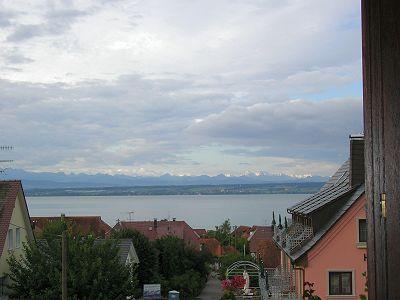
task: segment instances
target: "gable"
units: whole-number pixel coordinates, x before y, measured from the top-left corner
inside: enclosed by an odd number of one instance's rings
[[[331,252],[334,254],[338,252],[334,249],[342,249],[342,255],[349,255],[352,250],[357,251],[357,238],[358,234],[357,229],[357,220],[360,218],[366,218],[366,213],[365,209],[366,201],[366,197],[364,192],[339,219],[335,223],[307,254],[307,260],[310,261],[318,258],[321,254],[325,252],[325,256]]]
[[[15,204],[14,209],[11,220],[17,219],[24,224],[24,228],[26,231],[27,236],[29,241],[33,241],[35,239],[33,230],[30,217],[29,212],[24,194],[22,187],[19,191]]]
[[[33,240],[34,238],[33,232],[31,227],[29,214],[22,186],[20,181],[0,181],[0,188],[1,191],[0,196],[0,248],[2,252],[4,248],[7,237],[8,231],[12,217],[19,218],[24,226],[23,226],[26,231],[27,236],[29,240]]]
[[[296,262],[306,257],[308,252],[316,246],[320,240],[322,240],[325,236],[340,220],[353,206],[365,193],[364,185],[361,185],[345,198],[347,200],[342,202],[342,206],[335,209],[331,211],[331,214],[325,216],[325,221],[323,225],[313,234],[311,238],[307,239],[304,243],[301,244],[301,247],[292,253],[288,251],[274,238],[277,245],[290,257],[291,261]]]

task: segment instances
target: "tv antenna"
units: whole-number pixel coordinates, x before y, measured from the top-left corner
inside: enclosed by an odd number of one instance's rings
[[[129,217],[129,221],[132,221],[133,220],[134,212],[135,211],[132,211],[128,212]]]
[[[1,166],[4,164],[13,162],[13,160],[4,159],[0,159],[0,174],[5,174],[7,169],[8,168]],[[0,151],[11,151],[15,148],[12,146],[1,145],[0,147]]]

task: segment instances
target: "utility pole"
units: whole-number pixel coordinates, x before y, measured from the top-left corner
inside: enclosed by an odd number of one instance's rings
[[[236,237],[238,225],[237,227],[235,224],[234,229],[234,233],[233,231],[234,235],[234,244],[235,250],[236,248],[237,244],[236,246],[237,238]]]
[[[67,240],[66,231],[65,214],[61,214],[61,220],[63,225],[62,238],[62,300],[67,300],[67,250]]]

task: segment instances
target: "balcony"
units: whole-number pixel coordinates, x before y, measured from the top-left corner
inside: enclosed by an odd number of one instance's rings
[[[306,241],[310,240],[313,236],[313,229],[311,226],[302,224],[303,223],[294,222],[287,227],[280,225],[273,225],[274,229],[274,239],[287,253],[291,254],[297,251]]]
[[[264,270],[263,274],[260,273],[259,280],[260,292],[262,300],[275,299],[284,299],[297,300],[302,298],[296,291],[296,285],[295,287],[296,278],[294,270],[292,267],[288,268],[276,267],[278,268],[268,268]]]

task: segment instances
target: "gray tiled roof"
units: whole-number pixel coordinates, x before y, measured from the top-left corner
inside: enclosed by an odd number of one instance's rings
[[[123,264],[125,264],[127,260],[127,258],[131,249],[132,248],[134,256],[133,259],[138,261],[138,257],[137,256],[136,251],[133,244],[131,239],[122,239],[118,240],[117,246],[119,250],[119,254],[120,262]],[[95,244],[103,243],[107,240],[101,239],[97,239],[96,241],[95,239]]]
[[[119,252],[120,260],[122,263],[126,263],[129,252],[132,246],[133,247],[134,247],[132,242],[131,239],[121,239],[118,244],[119,248]]]
[[[288,210],[289,213],[308,215],[341,197],[347,194],[352,192],[354,190],[350,187],[349,172],[349,160],[347,160],[330,179],[321,189],[320,191],[310,197],[291,207]]]
[[[364,185],[360,185],[360,186],[349,193],[345,196],[348,198],[346,202],[328,221],[321,229],[316,232],[312,239],[306,242],[299,250],[294,253],[289,255],[293,261],[295,261],[302,257],[306,253],[326,234],[329,230],[348,210],[357,200],[364,193],[365,189]]]

